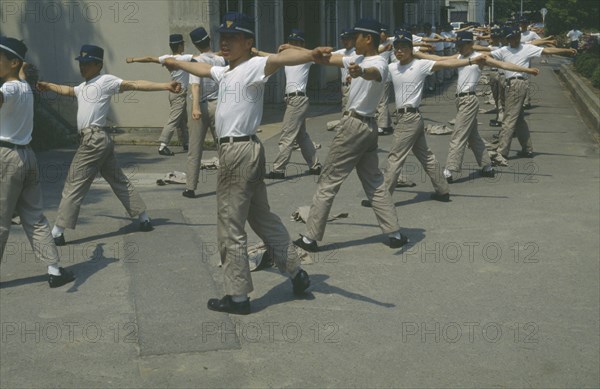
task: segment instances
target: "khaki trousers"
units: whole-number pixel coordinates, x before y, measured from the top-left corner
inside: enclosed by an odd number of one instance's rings
[[[174,133],[177,131],[179,141],[184,145],[188,144],[188,126],[187,103],[187,88],[182,88],[181,93],[175,93],[169,92],[170,111],[168,120],[162,131],[158,141],[164,143],[169,144]]]
[[[315,168],[319,162],[316,156],[316,150],[312,141],[306,130],[306,118],[309,106],[309,100],[307,96],[293,96],[284,98],[287,105],[283,120],[283,124],[281,136],[279,142],[279,152],[274,162],[273,170],[279,172],[285,172],[293,151],[292,144],[296,141],[309,168]]]
[[[349,96],[350,85],[349,84],[345,86],[342,84],[341,90],[342,94],[342,99],[341,104],[342,112],[345,112]]]
[[[528,125],[524,117],[524,113],[523,104],[525,100],[527,92],[528,84],[525,80],[512,79],[507,81],[505,93],[505,110],[497,152],[507,159],[509,153],[513,135],[516,131],[517,137],[521,146],[524,151],[533,151],[533,148]]]
[[[192,120],[192,124],[189,130],[189,145],[186,170],[186,189],[191,190],[196,190],[198,183],[204,144],[207,133],[210,130],[216,146],[218,141],[215,130],[215,116],[217,100],[212,100],[200,104],[200,108],[202,116],[199,120]]]
[[[35,257],[49,265],[56,264],[59,260],[59,255],[50,231],[48,221],[42,211],[43,204],[41,186],[39,180],[39,172],[36,158],[34,152],[28,147],[24,149],[16,149],[4,147],[0,147],[0,260],[4,254],[8,239],[13,214],[19,214],[23,228],[32,247]]]
[[[242,295],[253,291],[253,286],[249,268],[245,227],[247,221],[254,232],[263,240],[280,271],[285,273],[294,274],[300,266],[300,259],[290,239],[288,232],[278,216],[271,212],[268,201],[266,187],[263,179],[265,174],[265,155],[263,145],[256,139],[244,142],[227,142],[220,144],[218,150],[220,167],[218,171],[217,194],[218,220],[218,242],[224,273],[224,290],[227,295]]]
[[[420,113],[406,113],[399,114],[394,133],[394,142],[388,156],[388,165],[384,174],[386,186],[390,194],[393,194],[398,179],[409,152],[412,151],[423,167],[430,178],[436,193],[443,195],[449,193],[449,186],[433,153],[427,145],[423,120]]]
[[[380,128],[392,128],[392,121],[389,106],[393,99],[393,83],[390,81],[384,83],[384,91],[380,101],[377,108],[377,126]]]
[[[490,76],[490,86],[497,111],[496,120],[502,122],[504,114],[505,98],[505,82],[504,75],[498,72],[493,72]]]
[[[107,181],[131,217],[137,216],[146,210],[146,206],[136,189],[119,166],[114,153],[114,144],[110,135],[100,128],[85,128],[81,132],[81,143],[77,150],[71,163],[64,187],[56,221],[57,226],[74,229],[76,225],[82,202],[90,188],[98,173]]]
[[[468,96],[457,97],[456,102],[458,112],[457,113],[454,129],[449,145],[449,150],[446,165],[446,169],[455,172],[460,172],[463,161],[466,146],[468,144],[473,152],[479,166],[482,167],[492,163],[484,143],[478,132],[477,125],[477,116],[479,108],[479,102],[477,96],[473,95],[466,95]]]
[[[365,119],[365,121],[349,116],[343,116],[339,125],[339,129],[332,142],[328,156],[318,181],[318,186],[309,212],[306,237],[319,241],[323,239],[327,221],[334,199],[342,184],[355,167],[366,195],[372,203],[372,207],[383,233],[393,233],[399,231],[397,215],[390,195],[385,189],[383,176],[378,167],[377,143],[378,139],[376,124],[374,119]]]

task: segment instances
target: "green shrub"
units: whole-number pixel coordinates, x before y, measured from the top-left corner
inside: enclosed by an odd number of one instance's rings
[[[591,76],[591,81],[594,87],[599,88],[600,88],[600,65],[598,65],[593,73],[592,78]]]
[[[593,54],[588,53],[584,53],[576,56],[575,66],[576,70],[582,75],[587,78],[591,78],[595,70],[600,63],[600,56]]]

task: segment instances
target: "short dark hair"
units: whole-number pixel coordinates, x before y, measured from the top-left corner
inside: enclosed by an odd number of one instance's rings
[[[170,44],[169,43],[170,50],[174,52],[178,49],[180,45],[184,46],[184,42],[178,42],[180,43]]]
[[[18,60],[19,64],[17,68],[17,72],[19,72],[21,69],[23,65],[24,61],[15,54],[7,50],[0,48],[0,52],[5,55],[8,60],[14,60],[14,59]]]
[[[210,47],[210,39],[208,36],[207,38],[201,41],[202,42],[194,43],[194,44],[198,49],[203,50],[209,47]]]

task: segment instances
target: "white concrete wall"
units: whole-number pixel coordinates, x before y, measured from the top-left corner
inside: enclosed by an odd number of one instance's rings
[[[39,66],[42,79],[53,82],[74,85],[82,82],[75,59],[82,44],[94,44],[105,48],[105,60],[104,71],[128,80],[143,79],[164,82],[170,79],[168,72],[158,64],[125,64],[126,56],[160,55],[169,53],[168,39],[169,33],[183,33],[186,40],[186,51],[195,52],[188,35],[193,28],[203,25],[208,30],[215,30],[218,22],[218,5],[215,0],[212,9],[208,6],[209,1],[174,1],[158,0],[122,1],[17,0],[19,1],[3,0],[0,4],[0,18],[3,35],[24,39],[29,49],[26,60]],[[113,101],[109,123],[118,127],[162,127],[166,121],[169,106],[167,92],[130,92],[116,96]],[[70,123],[76,123],[72,99],[55,99],[53,105]]]

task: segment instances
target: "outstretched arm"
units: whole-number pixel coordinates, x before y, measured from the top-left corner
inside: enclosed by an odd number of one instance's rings
[[[424,53],[424,52],[419,51],[412,54],[417,58],[420,59],[426,59],[436,61],[441,61],[445,60],[456,59],[456,55],[448,56],[439,56],[431,54]]]
[[[432,71],[448,68],[457,68],[475,64],[480,65],[484,64],[485,60],[484,56],[477,56],[479,57],[464,59],[452,59],[436,61],[433,66]]]
[[[552,55],[552,54],[569,57],[567,56],[573,56],[577,54],[577,50],[576,49],[566,48],[544,48],[542,54],[547,55]]]
[[[539,74],[539,69],[535,68],[531,68],[519,66],[514,64],[497,60],[489,56],[485,56],[486,62],[484,63],[488,66],[500,68],[510,71],[517,72],[527,73],[536,76]]]
[[[193,74],[199,77],[211,77],[211,71],[212,65],[205,63],[200,62],[196,62],[178,61],[173,58],[166,58],[163,65],[170,71],[178,70],[182,70],[191,74]]]
[[[312,50],[285,50],[277,54],[272,55],[268,57],[264,72],[266,76],[268,76],[274,73],[280,68],[286,66],[292,66],[307,63],[312,61],[320,63],[326,58],[331,57],[332,47],[320,47]]]
[[[60,95],[65,96],[74,97],[75,95],[74,87],[71,86],[55,84],[47,82],[39,81],[37,84],[37,89],[42,92],[47,91],[51,91]]]
[[[179,93],[181,90],[181,84],[175,81],[173,81],[166,83],[158,83],[150,81],[142,80],[133,81],[129,81],[123,80],[120,85],[120,92],[136,90],[137,91],[163,91],[167,90],[174,93]]]
[[[144,57],[130,57],[126,58],[126,63],[136,63],[134,62],[143,63],[160,63],[158,57],[148,56]]]

